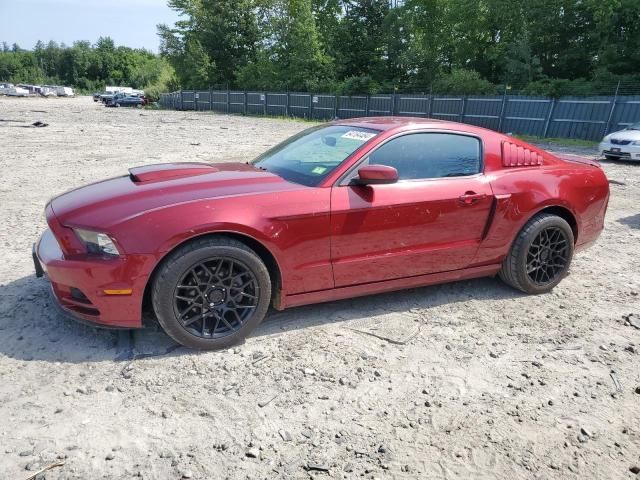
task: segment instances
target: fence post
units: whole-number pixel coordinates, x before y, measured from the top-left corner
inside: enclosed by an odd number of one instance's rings
[[[287,89],[285,100],[285,116],[288,117],[289,117],[289,112],[290,94],[288,90]]]
[[[339,95],[336,94],[335,96],[334,103],[334,118],[338,118],[338,112],[339,108],[338,104],[339,100]]]
[[[617,85],[616,89],[609,114],[605,125],[605,129],[602,135],[606,135],[609,131],[611,127],[611,122],[613,118],[614,112],[617,105],[618,93],[619,95],[620,80]]]
[[[460,120],[461,123],[464,123],[464,119],[467,101],[467,96],[465,95],[462,96],[462,101],[460,117],[461,117]]]
[[[229,114],[230,112],[230,106],[231,108],[230,99],[230,91],[231,90],[227,89],[227,93],[226,98],[227,102],[226,109],[226,113]]]
[[[365,110],[365,116],[367,117],[369,116],[370,102],[370,97],[372,97],[368,94],[366,97]]]
[[[247,97],[247,93],[246,89],[243,93],[243,109],[244,115],[247,115],[248,107],[247,103],[248,103]]]
[[[267,91],[263,92],[263,98],[264,96],[263,105],[263,116],[266,116],[267,112]]]
[[[553,112],[554,112],[557,100],[553,99],[551,102],[544,128],[543,137],[543,139],[547,137],[550,126],[552,120]]]
[[[428,96],[428,109],[426,113],[428,118],[432,118],[433,100],[433,95],[431,91],[430,94]]]
[[[181,88],[180,93],[180,110],[184,110],[184,102],[183,95],[183,91]]]
[[[213,111],[213,90],[211,86],[209,89],[209,110],[212,111]]]
[[[395,89],[393,95],[392,93],[391,102],[391,116],[394,116],[395,114],[395,108],[396,98]]]
[[[505,90],[503,94],[503,96],[499,118],[498,131],[502,133],[502,128],[504,117],[504,116],[506,109],[506,105],[508,101],[506,90],[506,87]]]
[[[309,111],[310,111],[309,115],[309,119],[313,119],[313,97],[314,97],[313,93],[310,93],[309,98],[310,104]]]

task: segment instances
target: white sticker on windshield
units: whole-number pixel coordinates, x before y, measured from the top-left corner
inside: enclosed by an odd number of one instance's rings
[[[376,135],[374,133],[359,131],[349,131],[347,132],[340,137],[344,138],[365,141],[370,139]]]

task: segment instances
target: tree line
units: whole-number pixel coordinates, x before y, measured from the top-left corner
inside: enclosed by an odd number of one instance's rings
[[[134,49],[124,46],[116,46],[110,37],[101,37],[95,44],[85,41],[78,41],[69,46],[51,41],[45,44],[39,40],[33,50],[24,50],[14,43],[11,47],[4,41],[0,54],[0,81],[16,83],[60,85],[72,86],[84,93],[103,90],[106,85],[122,85],[145,90],[151,96],[157,96],[162,92],[179,88],[172,65],[165,58],[143,49]]]
[[[382,91],[435,91],[441,93],[502,93],[502,89],[510,87],[524,93],[549,95],[578,94],[612,94],[615,84],[640,86],[640,2],[635,0],[364,0],[169,0],[169,6],[181,14],[181,20],[174,25],[158,25],[162,54],[173,65],[181,86],[188,88],[206,88],[211,86],[240,89],[307,91],[346,93],[374,93]]]
[[[571,95],[612,94],[619,83],[622,93],[640,93],[640,0],[184,0],[168,0],[168,5],[181,15],[175,25],[159,25],[160,56],[146,50],[114,45],[112,38],[99,38],[95,44],[81,40],[70,45],[38,42],[33,51],[3,44],[0,53],[0,80],[15,83],[66,84],[85,92],[100,90],[106,85],[126,85],[143,89],[152,95],[181,88],[211,88],[306,91],[348,94],[402,91],[462,94],[496,94],[509,89],[520,93],[556,96]]]

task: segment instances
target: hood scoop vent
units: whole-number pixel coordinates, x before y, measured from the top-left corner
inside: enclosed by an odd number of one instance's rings
[[[132,181],[136,183],[142,183],[160,181],[206,174],[220,171],[215,166],[203,163],[189,162],[176,163],[156,164],[137,167],[129,169],[129,175]]]

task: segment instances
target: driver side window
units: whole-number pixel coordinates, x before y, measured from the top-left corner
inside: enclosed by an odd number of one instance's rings
[[[411,133],[392,139],[371,153],[364,163],[390,166],[396,168],[400,180],[412,180],[474,175],[481,172],[481,147],[479,138],[459,134],[439,133]]]

